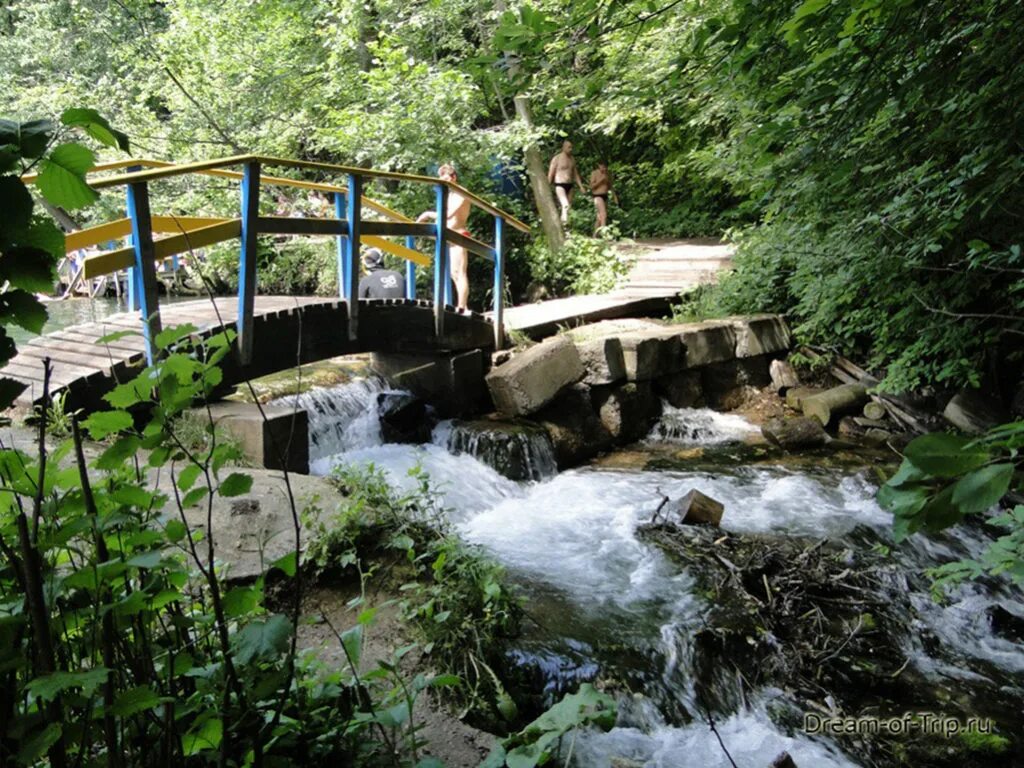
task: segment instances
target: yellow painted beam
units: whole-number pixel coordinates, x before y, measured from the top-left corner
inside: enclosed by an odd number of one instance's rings
[[[365,236],[361,238],[362,244],[379,249],[386,252],[423,266],[429,266],[432,262],[432,258],[420,252],[392,242],[382,237],[374,236]]]
[[[153,231],[163,233],[184,233],[216,224],[223,223],[234,220],[229,218],[153,215],[151,219]]]
[[[65,245],[66,251],[70,252],[127,236],[131,233],[131,223],[129,219],[123,218],[103,224],[65,234]]]
[[[175,235],[154,241],[154,259],[161,260],[191,250],[227,240],[240,235],[241,223],[239,219],[229,219],[216,224],[193,230],[187,233]],[[135,253],[134,248],[124,248],[95,255],[85,260],[85,279],[112,273],[135,265]]]

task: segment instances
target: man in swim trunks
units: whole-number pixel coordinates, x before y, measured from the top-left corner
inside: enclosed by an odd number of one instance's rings
[[[468,276],[468,254],[462,246],[450,245],[449,253],[451,277],[455,285],[457,300],[457,309],[464,311],[468,310],[469,281]],[[466,227],[471,205],[470,200],[457,190],[449,188],[446,227],[469,238],[470,234]],[[438,178],[451,183],[457,183],[457,174],[453,165],[445,164],[438,169]],[[426,211],[419,216],[417,222],[436,220],[436,211]]]
[[[586,191],[579,173],[575,159],[572,154],[573,146],[571,142],[567,140],[563,142],[561,151],[553,157],[549,166],[548,179],[554,186],[557,199],[561,208],[561,220],[564,226],[568,220],[568,213],[572,202],[575,185],[582,192]]]
[[[609,196],[618,205],[618,199],[612,187],[612,178],[606,164],[603,160],[598,163],[597,169],[590,176],[590,187],[596,211],[595,229],[594,234],[607,225],[607,205]]]

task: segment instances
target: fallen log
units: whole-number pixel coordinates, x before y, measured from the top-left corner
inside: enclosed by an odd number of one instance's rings
[[[787,391],[785,395],[787,406],[796,410],[801,410],[802,399],[809,396],[817,394],[823,391],[821,388],[797,386]]]
[[[878,421],[884,419],[886,414],[886,408],[882,403],[876,400],[872,400],[864,405],[863,412],[863,416],[868,419]]]
[[[823,426],[828,427],[835,417],[850,413],[859,411],[867,400],[867,389],[864,385],[851,383],[842,385],[802,399],[801,408],[805,416],[816,418]]]
[[[782,419],[778,418],[770,420],[761,427],[762,434],[772,443],[785,449],[822,447],[828,442],[828,436],[820,423],[816,419],[804,417]]]

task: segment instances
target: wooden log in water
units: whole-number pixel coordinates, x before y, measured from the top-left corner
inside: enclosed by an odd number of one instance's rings
[[[868,398],[867,389],[864,385],[851,383],[841,385],[818,394],[802,398],[801,407],[804,415],[818,419],[824,427],[828,427],[835,418],[842,415],[860,411]]]
[[[822,388],[798,386],[788,390],[785,394],[786,405],[795,410],[801,410],[802,399],[809,396],[817,394],[823,391]]]
[[[762,426],[762,434],[772,443],[785,449],[810,448],[823,446],[828,441],[828,437],[820,423],[815,419],[804,417],[772,419]]]
[[[703,524],[719,526],[725,509],[723,504],[695,489],[693,489],[675,503],[674,507],[680,521],[685,524]]]

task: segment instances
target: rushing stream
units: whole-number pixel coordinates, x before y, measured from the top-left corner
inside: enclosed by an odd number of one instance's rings
[[[536,670],[552,697],[582,680],[609,679],[633,694],[621,697],[618,725],[609,733],[581,735],[573,747],[577,766],[611,768],[615,757],[653,768],[730,765],[715,734],[710,731],[693,683],[691,635],[703,625],[709,608],[691,573],[636,537],[637,527],[648,522],[663,495],[676,499],[694,487],[725,504],[722,528],[732,533],[829,538],[854,548],[888,543],[891,518],[874,503],[875,488],[863,468],[744,461],[743,441],[756,429],[736,416],[669,408],[640,451],[669,458],[637,468],[608,461],[552,475],[544,455],[536,459],[545,469],[539,482],[512,482],[472,456],[472,445],[454,445],[450,424],[437,426],[433,443],[421,446],[382,444],[375,414],[376,396],[386,388],[382,381],[368,380],[301,396],[301,405],[310,409],[312,472],[324,475],[336,464],[371,462],[389,472],[397,485],[414,485],[407,471],[420,464],[443,491],[453,521],[464,539],[482,546],[502,562],[527,595],[528,629],[513,655],[520,664]],[[1009,696],[1024,696],[1024,646],[994,633],[986,611],[997,601],[1020,616],[1020,595],[1004,584],[963,586],[945,605],[932,601],[923,568],[980,551],[983,534],[962,528],[939,538],[915,537],[894,551],[897,589],[906,594],[914,616],[901,649],[921,678],[946,686],[986,685]],[[766,688],[742,693],[746,706],[713,713],[718,733],[737,765],[760,768],[785,749],[801,768],[861,765],[830,741],[780,724],[779,712],[796,709],[781,690]]]

